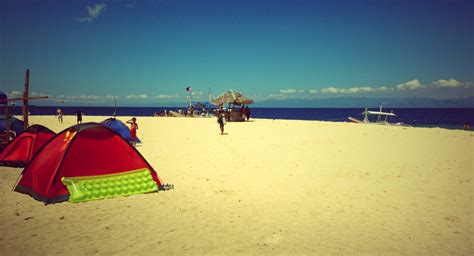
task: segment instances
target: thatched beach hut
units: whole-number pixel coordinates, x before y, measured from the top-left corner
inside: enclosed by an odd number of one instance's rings
[[[222,107],[224,104],[228,104],[228,110],[225,117],[227,121],[244,121],[243,113],[239,109],[234,106],[242,106],[252,104],[255,102],[253,100],[243,95],[239,92],[235,92],[232,90],[230,90],[211,100],[212,103]]]

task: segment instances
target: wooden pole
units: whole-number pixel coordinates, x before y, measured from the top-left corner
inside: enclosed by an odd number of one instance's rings
[[[191,108],[192,104],[192,92],[190,89],[189,93],[190,97],[188,98],[190,99],[189,104],[189,108]]]
[[[8,104],[8,100],[5,104],[5,127],[7,132],[10,132],[9,114]],[[0,132],[4,132],[2,131],[0,131]]]
[[[23,99],[23,121],[25,130],[27,128],[29,123],[28,116],[29,115],[28,110],[28,97],[29,79],[29,69],[26,69],[25,78],[24,92]]]
[[[115,118],[117,113],[116,110],[117,106],[116,105],[116,96],[114,96],[114,110],[113,117]]]

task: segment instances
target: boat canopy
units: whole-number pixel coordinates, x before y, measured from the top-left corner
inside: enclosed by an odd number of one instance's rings
[[[199,108],[210,109],[217,108],[217,106],[209,102],[198,102],[191,105],[195,108]]]

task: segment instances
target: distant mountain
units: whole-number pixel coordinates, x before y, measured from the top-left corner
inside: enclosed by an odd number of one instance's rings
[[[314,99],[292,99],[272,100],[268,100],[260,102],[256,102],[252,107],[271,107],[294,108],[361,108],[368,107],[372,108],[377,107],[381,104],[388,107],[401,108],[474,108],[474,97],[459,99],[444,99],[422,98],[379,98],[357,97],[335,97],[337,98]]]

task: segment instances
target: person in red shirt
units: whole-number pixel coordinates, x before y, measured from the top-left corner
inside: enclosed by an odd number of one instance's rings
[[[130,132],[130,142],[134,147],[136,146],[137,136],[138,125],[134,116],[132,119],[127,121],[127,123],[131,125]]]

